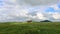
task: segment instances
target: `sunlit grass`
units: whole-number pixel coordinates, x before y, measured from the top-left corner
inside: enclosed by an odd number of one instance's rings
[[[6,23],[0,23],[0,34],[60,34],[60,22],[41,22],[43,23],[39,22],[34,22],[30,23],[24,22],[8,22]]]

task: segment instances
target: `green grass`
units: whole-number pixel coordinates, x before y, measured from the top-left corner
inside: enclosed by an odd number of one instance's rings
[[[49,22],[45,23],[47,22],[37,23],[39,22],[35,23],[23,23],[11,22],[12,23],[8,22],[6,23],[0,23],[0,34],[60,34],[60,23],[58,22],[53,22],[51,23]]]

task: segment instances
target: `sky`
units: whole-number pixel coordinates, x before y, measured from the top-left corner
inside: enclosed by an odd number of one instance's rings
[[[24,21],[31,20],[36,21],[47,20],[56,21],[60,21],[60,0],[0,0],[0,22],[9,22],[16,21],[16,22],[20,21]]]

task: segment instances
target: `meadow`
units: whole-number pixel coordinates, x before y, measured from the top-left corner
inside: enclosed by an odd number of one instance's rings
[[[0,23],[0,34],[60,34],[60,22],[36,22],[28,23],[24,22],[26,23],[20,22],[8,22],[4,23]]]

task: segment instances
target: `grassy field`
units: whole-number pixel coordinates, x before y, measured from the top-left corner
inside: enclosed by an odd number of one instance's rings
[[[35,22],[31,23],[23,23],[11,22],[12,23],[8,22],[10,23],[6,22],[8,23],[0,23],[0,34],[60,34],[60,23],[58,22],[53,22],[49,23],[51,22],[47,22],[37,23],[39,22],[33,23]]]

